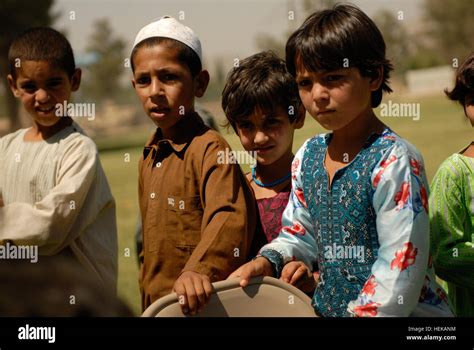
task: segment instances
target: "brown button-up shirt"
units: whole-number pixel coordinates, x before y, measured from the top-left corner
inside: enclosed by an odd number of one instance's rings
[[[157,299],[172,292],[172,288],[179,275],[185,271],[193,271],[207,275],[212,282],[224,279],[232,272],[246,261],[251,246],[257,219],[257,209],[250,187],[238,164],[219,164],[219,153],[231,149],[221,135],[205,126],[198,114],[192,113],[182,118],[176,125],[178,132],[174,140],[163,139],[160,128],[146,144],[139,166],[139,196],[143,230],[143,251],[141,255],[140,286],[142,294],[142,304],[143,310]]]

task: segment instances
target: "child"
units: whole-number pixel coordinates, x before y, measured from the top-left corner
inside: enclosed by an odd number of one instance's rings
[[[247,258],[256,222],[256,207],[245,178],[238,165],[218,162],[219,153],[229,151],[229,146],[219,134],[206,126],[194,110],[194,97],[202,97],[209,81],[208,71],[202,69],[201,43],[193,31],[173,18],[165,17],[141,29],[136,38],[131,56],[133,75],[132,83],[146,113],[158,128],[147,143],[140,163],[139,194],[143,225],[143,249],[140,281],[143,309],[147,308],[152,302],[174,290],[180,297],[183,313],[195,314],[207,301],[212,290],[211,283],[225,278]]]
[[[247,175],[256,198],[266,243],[270,242],[277,237],[282,227],[281,218],[284,210],[288,202],[291,188],[291,164],[294,157],[292,150],[294,130],[302,127],[304,123],[304,111],[298,93],[298,88],[293,78],[287,71],[284,60],[277,57],[274,53],[268,51],[253,55],[241,61],[238,66],[230,72],[222,95],[222,107],[230,124],[238,135],[245,150],[252,153],[256,156],[256,166],[252,167],[252,172]],[[293,262],[295,268],[301,268],[296,277],[303,277],[308,270],[301,262]],[[286,281],[296,285],[297,279],[289,280],[283,276]],[[298,282],[303,282],[302,278]]]
[[[473,233],[474,215],[472,204],[473,199],[474,163],[474,144],[472,143],[458,153],[454,154],[444,161],[438,170],[433,180],[430,198],[430,216],[433,260],[436,272],[441,278],[448,282],[448,293],[455,310],[457,316],[474,316],[474,237]],[[446,91],[447,96],[452,100],[459,102],[463,107],[466,116],[474,126],[474,53],[472,53],[458,69],[455,86],[451,92]]]
[[[427,188],[422,159],[417,150],[378,120],[372,109],[380,104],[383,91],[391,91],[387,83],[392,64],[385,58],[385,43],[379,31],[371,19],[355,6],[343,4],[311,15],[289,39],[286,46],[286,61],[289,72],[296,78],[302,102],[308,112],[324,127],[333,131],[306,141],[296,155],[292,165],[292,191],[282,219],[284,227],[276,239],[262,248],[258,257],[233,273],[230,277],[241,276],[241,286],[247,285],[249,277],[257,275],[280,275],[286,263],[295,257],[310,266],[317,261],[321,277],[313,297],[313,305],[317,314],[324,316],[377,316],[450,315],[450,311],[428,265],[429,247],[429,229],[427,199]]]
[[[11,44],[8,55],[10,68],[8,80],[12,92],[21,102],[32,119],[33,127],[19,130],[0,139],[0,196],[5,204],[0,209],[0,244],[8,245],[35,246],[39,248],[39,263],[59,260],[62,256],[71,257],[79,263],[87,273],[96,279],[109,291],[116,293],[117,273],[117,242],[115,210],[115,203],[98,157],[96,146],[70,117],[59,112],[57,107],[68,103],[72,92],[80,88],[81,70],[76,68],[72,49],[66,37],[51,28],[32,28],[17,37]]]

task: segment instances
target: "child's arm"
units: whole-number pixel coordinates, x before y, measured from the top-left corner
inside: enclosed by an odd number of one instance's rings
[[[411,151],[404,144],[395,144],[375,168],[371,180],[375,190],[373,198],[373,206],[377,216],[376,222],[379,244],[378,256],[371,270],[371,274],[362,289],[357,300],[349,302],[348,313],[357,316],[409,316],[416,306],[418,302],[422,286],[426,276],[429,252],[428,188],[423,167],[423,160],[415,151]]]
[[[470,228],[466,230],[467,222],[471,221],[468,205],[465,198],[463,189],[460,187],[459,178],[464,172],[454,159],[445,161],[438,171],[432,183],[432,191],[430,197],[430,217],[433,261],[437,275],[447,281],[469,289],[474,290],[474,244],[472,240]]]
[[[96,147],[90,139],[78,138],[69,144],[63,155],[58,174],[57,185],[41,200],[33,205],[26,203],[12,203],[0,209],[0,243],[9,240],[18,245],[35,245],[39,246],[41,254],[46,255],[56,254],[70,244],[91,222],[104,207],[104,199],[100,191],[92,193],[90,188],[97,174],[99,164]]]
[[[205,145],[206,149],[204,153],[201,171],[200,190],[203,209],[201,229],[201,239],[181,272],[192,271],[210,276],[211,282],[225,279],[232,271],[244,262],[248,254],[255,230],[257,212],[255,202],[250,189],[240,168],[237,164],[217,164],[218,151],[224,151],[227,145],[224,141],[216,140]]]
[[[201,229],[201,238],[173,286],[173,290],[178,294],[183,312],[192,314],[201,309],[208,299],[212,288],[211,283],[217,281],[225,279],[230,273],[245,262],[252,242],[256,225],[257,212],[255,201],[251,191],[240,168],[237,164],[217,163],[219,152],[224,152],[229,146],[220,138],[200,146],[203,150],[202,163],[200,171],[200,184],[201,201],[203,209]]]
[[[317,250],[314,230],[310,214],[305,201],[302,188],[303,188],[301,166],[306,146],[306,142],[296,154],[292,166],[292,189],[288,204],[284,211],[282,218],[282,229],[278,237],[268,244],[261,248],[260,255],[264,257],[271,262],[274,271],[273,276],[279,279],[285,264],[293,260],[299,260],[303,262],[308,266],[312,266],[317,259]],[[258,276],[253,273],[260,273],[264,270],[262,266],[257,266],[256,260],[247,263],[245,268],[246,274],[241,276],[237,271],[231,276],[235,277],[242,276],[241,286],[245,286],[249,277]]]

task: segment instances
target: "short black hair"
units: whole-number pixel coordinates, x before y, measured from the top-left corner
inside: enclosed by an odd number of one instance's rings
[[[375,24],[364,12],[354,5],[344,4],[337,4],[333,8],[317,12],[309,16],[300,27],[289,38],[286,45],[286,61],[289,72],[296,77],[297,61],[302,63],[306,70],[315,72],[323,70],[334,70],[352,67],[358,68],[362,76],[378,78],[377,68],[383,67],[383,82],[377,91],[372,92],[371,101],[373,109],[381,103],[383,92],[393,92],[388,83],[389,74],[393,67],[390,61],[386,57],[386,46],[382,34]]]
[[[459,102],[464,108],[465,104],[466,96],[474,93],[474,52],[472,52],[457,70],[456,75],[456,79],[454,88],[450,91],[447,89],[445,89],[445,93],[449,99]]]
[[[76,69],[73,51],[69,42],[63,34],[49,27],[35,27],[26,30],[17,36],[10,45],[8,54],[9,72],[15,80],[16,78],[16,69],[19,62],[28,60],[35,61],[46,61],[60,68],[66,72],[69,77],[72,77]]]
[[[174,39],[163,37],[150,37],[140,42],[133,48],[130,59],[133,74],[135,68],[133,59],[137,51],[142,47],[152,47],[156,45],[162,44],[166,45],[170,48],[178,50],[178,60],[182,63],[187,65],[190,71],[193,78],[197,76],[201,72],[202,68],[202,63],[199,57],[195,51],[188,46],[181,42]]]
[[[230,125],[236,130],[236,122],[240,119],[246,118],[252,114],[257,108],[267,113],[275,112],[278,107],[282,108],[287,114],[291,123],[297,118],[301,103],[296,82],[293,77],[286,69],[285,61],[277,56],[273,51],[264,51],[246,58],[239,63],[238,67],[234,67],[230,72],[227,78],[227,81],[222,93],[222,107]],[[292,106],[293,113],[289,113]]]

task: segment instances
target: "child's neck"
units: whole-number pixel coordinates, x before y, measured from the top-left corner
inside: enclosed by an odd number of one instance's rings
[[[259,181],[265,184],[268,184],[283,178],[291,172],[291,166],[294,156],[290,149],[290,151],[275,162],[266,166],[259,163],[256,170],[256,176]],[[256,199],[269,198],[273,197],[287,187],[291,182],[291,177],[285,181],[275,186],[266,188],[258,185],[252,180],[252,174],[249,174],[248,178],[254,191]]]
[[[24,138],[24,141],[40,141],[45,140],[51,137],[65,128],[71,125],[73,121],[70,117],[62,117],[57,123],[51,126],[44,126],[40,124],[33,120],[33,126],[29,129],[27,131]]]
[[[339,130],[334,131],[332,137],[330,144],[331,150],[337,153],[346,154],[350,155],[354,153],[358,153],[371,133],[375,132],[380,134],[386,126],[378,119],[370,108],[370,111],[354,119],[350,124]]]

